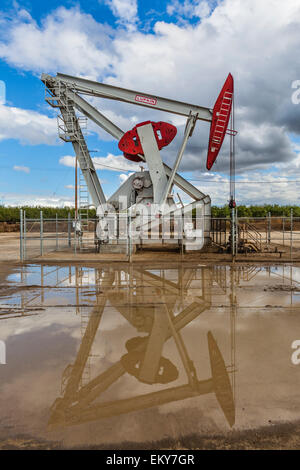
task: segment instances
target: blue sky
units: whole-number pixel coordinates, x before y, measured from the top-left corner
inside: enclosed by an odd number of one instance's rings
[[[44,86],[39,77],[43,72],[55,75],[57,71],[211,107],[228,73],[233,72],[236,88],[236,127],[239,133],[236,139],[237,179],[237,199],[239,203],[299,203],[297,187],[300,181],[299,135],[300,131],[299,105],[292,100],[292,84],[299,79],[298,37],[300,13],[297,1],[259,0],[185,0],[147,1],[125,0],[57,1],[48,2],[3,0],[0,9],[0,78],[6,85],[5,103],[0,104],[0,203],[8,205],[22,204],[71,205],[74,198],[74,155],[71,144],[61,142],[57,137],[56,112],[44,100]],[[211,195],[213,204],[225,204],[228,200],[228,138],[212,173],[205,170],[206,153],[209,127],[204,123],[198,123],[179,171],[204,192]],[[88,121],[88,146],[92,153],[105,194],[109,196],[138,166],[129,163],[121,155],[116,142]],[[165,161],[172,166],[185,124],[184,119],[115,102],[96,100],[92,103],[124,130],[129,130],[138,122],[145,120],[167,120],[178,127],[178,138],[161,153]]]

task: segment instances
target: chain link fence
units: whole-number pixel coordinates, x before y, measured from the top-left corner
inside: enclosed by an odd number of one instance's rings
[[[293,217],[293,213],[288,217],[284,216],[280,217],[268,215],[267,217],[255,218],[237,218],[239,251],[244,252],[248,250],[265,253],[279,253],[279,257],[284,257],[297,258],[300,254],[300,217]]]
[[[166,250],[178,251],[182,256],[188,247],[193,250],[208,254],[218,255],[227,253],[238,259],[243,257],[270,258],[279,258],[293,260],[300,259],[300,217],[294,217],[292,211],[289,217],[285,216],[249,217],[217,218],[206,219],[192,216],[184,220],[181,216],[170,220],[167,225],[164,220],[152,220],[147,224],[143,220],[142,229],[135,228],[135,236],[129,236],[132,231],[133,220],[126,214],[122,214],[122,223],[115,225],[115,218],[108,219],[107,226],[108,238],[100,244],[96,236],[96,227],[99,219],[92,219],[82,222],[72,219],[70,215],[67,219],[56,218],[44,219],[42,210],[39,219],[30,219],[26,217],[25,211],[21,210],[20,221],[20,257],[22,261],[45,255],[51,252],[68,252],[76,254],[82,252],[107,252],[124,253],[129,256],[137,251],[150,250],[154,247]],[[204,247],[188,241],[190,231],[192,240],[198,229],[205,241]],[[117,251],[117,246],[123,250]]]
[[[85,223],[85,227],[84,234],[76,230],[79,221],[72,219],[70,215],[67,219],[55,218],[50,218],[44,219],[42,211],[39,219],[31,219],[26,217],[26,212],[21,210],[20,217],[20,258],[22,261],[44,255],[50,252],[57,251],[67,251],[75,253],[84,249],[95,250],[95,233],[96,219],[92,219]]]

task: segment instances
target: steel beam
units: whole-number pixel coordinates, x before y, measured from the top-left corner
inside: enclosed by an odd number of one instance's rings
[[[90,193],[93,203],[97,207],[106,202],[106,200],[92,160],[89,153],[84,137],[79,124],[77,124],[76,129],[77,136],[76,140],[72,140],[72,143],[75,153],[77,156],[80,167]],[[76,119],[75,111],[70,109],[67,111],[62,107],[60,108],[67,130],[70,130],[70,134],[74,129],[68,129],[69,116],[67,114],[72,115],[73,121],[75,123],[77,122]]]
[[[165,186],[163,194],[159,204],[163,205],[164,204],[172,187],[176,173],[182,158],[185,149],[187,144],[187,142],[195,125],[196,120],[196,116],[192,115],[190,115],[187,121],[183,140],[180,148],[177,155],[172,171],[171,175],[170,175],[166,186]]]
[[[72,93],[72,97],[75,107],[87,117],[93,121],[111,135],[118,140],[120,140],[124,133],[124,132],[113,123],[101,113],[93,106],[76,93]]]
[[[126,89],[89,80],[60,73],[57,73],[57,78],[70,86],[73,90],[84,94],[131,103],[137,105],[181,115],[188,117],[191,111],[194,114],[198,114],[197,119],[210,122],[212,119],[212,110],[209,108],[195,105],[158,96],[149,95],[148,93]],[[45,80],[50,75],[42,74],[42,80]]]
[[[137,132],[140,139],[146,162],[148,166],[153,186],[153,201],[155,204],[159,204],[163,194],[164,189],[167,184],[167,179],[158,147],[155,137],[152,125],[150,124],[145,124],[145,125],[137,127]]]

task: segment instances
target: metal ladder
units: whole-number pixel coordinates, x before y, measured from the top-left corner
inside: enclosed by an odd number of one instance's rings
[[[86,307],[81,307],[80,316],[81,323],[80,326],[81,333],[81,337],[82,339],[86,331],[89,327],[90,314],[89,311],[86,311]],[[91,355],[89,355],[82,373],[80,384],[82,388],[84,386],[91,381]]]
[[[81,338],[82,340],[85,334],[89,333],[90,309],[85,306],[79,306],[80,322],[80,327]],[[86,362],[81,378],[80,385],[82,387],[90,382],[91,376],[91,355],[89,355]],[[77,282],[80,283],[81,291],[82,293],[82,289],[85,285],[89,286],[89,280],[90,268],[80,267],[78,272],[79,274]]]
[[[215,128],[214,134],[212,140],[212,142],[216,144],[217,145],[221,145],[221,142],[225,127],[225,124],[231,109],[232,95],[234,95],[230,92],[225,92],[221,105],[219,113],[217,122]]]
[[[88,238],[89,230],[89,193],[87,185],[84,177],[80,169],[79,178],[79,202],[78,213],[81,229],[80,246],[80,250],[84,250],[84,249],[88,248],[89,242],[89,236]]]
[[[258,231],[254,225],[244,221],[240,223],[239,224],[239,242],[253,249],[253,251],[254,251],[258,252],[262,250],[262,237],[260,232],[258,232]]]
[[[79,146],[81,155],[89,158],[89,152],[86,144],[85,137],[87,130],[87,118],[84,116],[76,116],[72,100],[66,97],[62,90],[60,94],[60,90],[56,90],[56,102],[55,107],[60,107],[61,114],[57,116],[58,124],[58,133],[60,138],[66,142],[75,142]],[[79,238],[79,245],[80,251],[88,248],[89,243],[89,239],[88,235],[89,231],[89,193],[87,184],[83,172],[86,168],[81,168],[79,172],[79,201],[78,214],[81,230],[81,234]]]

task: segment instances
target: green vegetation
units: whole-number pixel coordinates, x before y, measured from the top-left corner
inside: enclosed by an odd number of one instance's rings
[[[48,219],[55,218],[57,213],[58,218],[63,219],[68,218],[68,213],[70,213],[72,218],[74,218],[74,208],[64,207],[65,208],[42,207],[31,207],[27,206],[19,207],[8,207],[0,206],[0,222],[17,223],[20,219],[20,208],[24,209],[26,212],[26,217],[29,219],[38,219],[40,216],[40,211],[43,210],[43,218]],[[241,205],[237,207],[239,217],[266,217],[270,211],[271,216],[290,216],[290,211],[292,207],[294,217],[300,217],[300,206],[281,206],[276,204],[274,205],[248,206]],[[230,210],[227,204],[222,207],[212,206],[212,217],[230,217]],[[96,213],[95,209],[89,209],[89,218],[96,218]]]
[[[267,204],[259,206],[258,205],[248,206],[241,205],[237,207],[238,217],[266,217],[270,211],[271,216],[290,216],[291,209],[293,209],[293,215],[296,217],[300,217],[300,206],[290,206],[292,205],[281,206],[277,204],[272,205]],[[212,206],[212,217],[230,217],[230,210],[227,204],[222,207]]]
[[[19,222],[20,218],[20,210],[21,208],[26,211],[26,217],[29,219],[36,219],[40,218],[40,211],[43,210],[43,218],[48,219],[55,218],[57,213],[58,218],[63,219],[68,218],[68,213],[70,213],[72,218],[74,218],[74,208],[64,207],[66,208],[40,207],[31,207],[27,206],[19,207],[8,207],[0,206],[0,222],[4,222],[13,223]],[[95,209],[89,209],[89,218],[96,218],[96,213]]]

